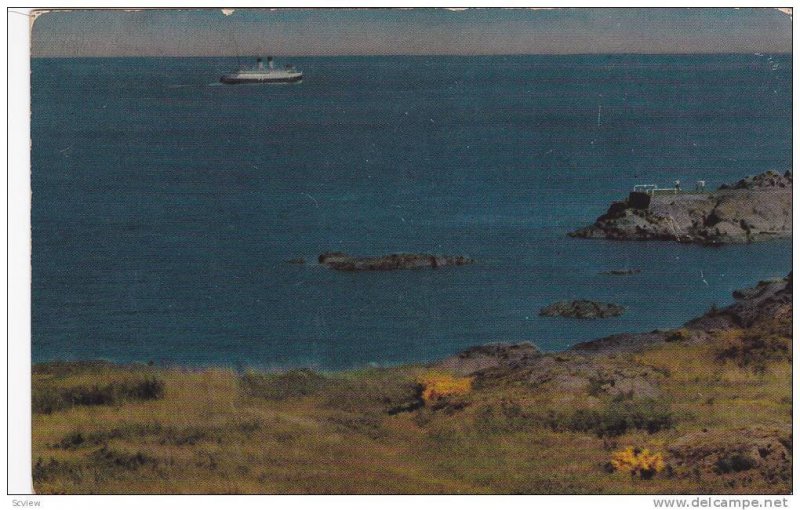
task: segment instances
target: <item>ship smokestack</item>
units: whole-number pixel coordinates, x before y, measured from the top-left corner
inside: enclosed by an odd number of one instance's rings
[[[274,69],[273,58],[272,56],[268,56],[267,59],[268,64],[270,69]]]
[[[264,69],[264,65],[262,60],[261,58],[257,58],[257,66],[259,70],[263,70]]]

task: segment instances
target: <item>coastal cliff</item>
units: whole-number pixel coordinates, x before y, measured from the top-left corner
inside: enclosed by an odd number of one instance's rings
[[[753,177],[749,177],[731,185],[723,185],[713,193],[667,193],[644,197],[643,203],[635,199],[644,194],[634,194],[626,201],[613,203],[606,213],[597,218],[594,224],[569,233],[571,237],[622,240],[661,240],[710,245],[757,242],[773,239],[790,238],[792,234],[792,175],[788,172],[783,175],[770,171]]]

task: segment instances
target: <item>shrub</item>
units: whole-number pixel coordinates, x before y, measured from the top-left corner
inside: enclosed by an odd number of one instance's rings
[[[685,328],[678,328],[680,329],[673,330],[668,333],[665,338],[665,342],[682,342],[687,340],[691,338],[691,333]]]
[[[464,395],[470,392],[472,388],[472,378],[466,377],[456,377],[450,374],[444,373],[432,372],[419,377],[418,381],[422,386],[422,398],[425,404],[431,404],[443,398],[455,396]]]
[[[72,432],[65,436],[58,442],[51,445],[52,448],[69,449],[101,445],[110,440],[117,439],[127,439],[159,434],[164,431],[164,427],[158,423],[149,423],[147,424],[128,424],[111,429],[91,432],[83,432],[79,430]]]
[[[41,413],[48,414],[77,406],[114,405],[130,400],[152,400],[164,398],[165,382],[154,377],[147,377],[142,380],[136,380],[114,381],[105,385],[79,386],[60,388],[51,385],[45,386],[34,385],[32,395],[32,409],[34,413]]]
[[[743,453],[738,452],[719,458],[715,464],[715,470],[720,474],[724,474],[745,471],[751,469],[757,465],[757,461],[753,458]]]
[[[534,415],[524,408],[518,403],[510,400],[502,399],[498,405],[494,404],[485,404],[478,409],[475,416],[475,422],[476,426],[481,432],[493,434],[501,433],[502,434],[525,431],[538,425],[538,421]]]
[[[57,460],[51,457],[47,462],[39,456],[32,469],[32,481],[35,484],[61,478],[65,478],[70,479],[74,482],[79,483],[82,479],[83,473],[79,466],[73,463]]]
[[[130,453],[110,448],[105,445],[91,454],[90,457],[94,462],[101,465],[106,468],[117,468],[129,471],[136,470],[141,467],[147,465],[153,465],[157,464],[157,460],[151,456],[138,451],[135,453]]]
[[[95,446],[107,446],[109,441],[119,439],[139,441],[146,437],[148,442],[156,442],[161,445],[190,446],[203,441],[212,441],[220,444],[238,435],[248,437],[261,428],[261,423],[254,420],[249,420],[218,426],[213,426],[201,424],[182,427],[163,425],[157,422],[124,424],[118,427],[90,432],[86,432],[79,430],[69,433],[59,441],[49,445],[53,448],[70,450]]]
[[[652,453],[646,449],[642,449],[631,447],[612,453],[610,464],[613,469],[617,471],[629,471],[632,477],[638,476],[642,479],[650,479],[665,468],[665,464],[661,453]]]
[[[609,425],[608,431],[619,430],[620,435],[630,429],[646,430],[650,434],[673,426],[673,416],[667,406],[657,401],[649,399],[640,401],[613,402],[609,407],[605,417]]]
[[[757,372],[764,372],[769,362],[784,361],[792,362],[792,352],[791,339],[784,336],[771,333],[755,331],[736,336],[727,340],[717,349],[716,355],[717,361],[731,361],[743,368],[751,368]]]
[[[594,433],[600,437],[619,436],[631,430],[645,430],[651,434],[673,426],[673,415],[667,406],[660,402],[648,399],[649,400],[613,401],[603,410],[587,409],[579,409],[570,414],[562,414],[550,413],[546,420],[549,425],[556,431],[563,430]]]

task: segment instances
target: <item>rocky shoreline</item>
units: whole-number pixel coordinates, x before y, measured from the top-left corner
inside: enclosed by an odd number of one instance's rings
[[[735,292],[736,303],[721,309],[712,309],[676,329],[635,334],[621,334],[578,344],[565,351],[545,354],[531,343],[494,344],[472,348],[434,364],[432,368],[450,371],[462,377],[472,377],[475,385],[483,388],[521,385],[536,388],[537,392],[558,395],[560,405],[592,408],[607,400],[642,406],[654,405],[638,419],[648,423],[647,427],[671,427],[669,414],[662,414],[654,403],[667,402],[674,406],[682,403],[674,400],[675,380],[690,372],[696,382],[706,374],[713,374],[736,367],[744,373],[763,374],[792,359],[792,273],[782,279],[760,282],[756,287]],[[746,487],[757,479],[773,483],[788,479],[791,468],[791,430],[788,415],[785,422],[767,424],[748,422],[734,429],[703,427],[674,434],[665,446],[670,466],[670,477],[677,480],[724,481],[729,488]],[[691,410],[714,408],[714,396],[704,396]],[[690,359],[701,356],[700,366],[689,367]],[[594,426],[598,416],[592,415],[590,423]]]
[[[284,481],[275,492],[410,492],[453,493],[453,486],[466,493],[546,493],[575,491],[597,493],[789,493],[792,487],[791,372],[792,275],[734,293],[735,304],[710,311],[675,330],[615,336],[583,343],[561,352],[545,353],[529,342],[481,345],[429,365],[408,365],[335,374],[304,369],[270,373],[202,370],[93,362],[52,362],[32,365],[33,482],[37,493],[100,492],[95,480],[115,482],[107,491],[120,493],[141,482],[139,492],[158,492],[165,471],[179,481],[201,479],[227,488],[228,472],[218,465],[280,467],[273,479]],[[613,461],[626,453],[650,450],[660,464],[646,472],[613,467]],[[264,491],[265,472],[250,468],[237,470],[237,480],[247,482],[246,491]],[[430,477],[430,465],[448,465],[448,485],[418,485]],[[405,485],[395,486],[386,469],[413,474]],[[359,485],[366,465],[381,464],[374,477]],[[191,493],[197,487],[186,482],[172,490]],[[476,466],[481,466],[480,479],[472,478]],[[570,485],[553,485],[571,476]],[[453,451],[462,457],[453,465]]]
[[[456,369],[463,375],[475,375],[488,368],[504,367],[508,369],[519,368],[526,362],[533,360],[538,364],[541,358],[556,358],[574,353],[583,355],[612,354],[640,351],[656,345],[673,342],[696,343],[708,340],[709,335],[737,328],[754,328],[760,321],[779,322],[783,328],[780,333],[791,338],[792,310],[792,273],[781,279],[760,282],[752,288],[735,291],[732,295],[736,301],[729,306],[719,309],[713,308],[702,315],[689,321],[679,328],[641,333],[624,333],[579,343],[564,351],[544,354],[534,345],[528,342],[516,343],[500,343],[473,347],[435,365],[443,368]]]
[[[712,193],[683,193],[650,195],[633,191],[627,200],[613,203],[606,213],[597,218],[594,224],[569,233],[571,237],[597,239],[624,240],[659,240],[710,245],[752,243],[774,239],[792,238],[792,176],[789,171],[782,175],[771,170],[759,175],[743,179],[733,185],[724,185]]]
[[[432,363],[328,373],[305,369],[276,372],[239,371],[71,361],[33,364],[32,374],[32,479],[37,493],[159,492],[168,473],[170,491],[193,493],[200,479],[208,492],[262,492],[266,490],[276,493],[605,493],[789,493],[792,489],[792,274],[733,293],[734,303],[721,309],[713,308],[676,329],[614,335],[576,344],[560,352],[544,353],[532,342],[484,344]],[[466,257],[408,253],[362,258],[335,251],[318,256],[320,266],[339,271],[376,271],[463,266],[474,262]],[[624,312],[619,305],[578,300],[553,303],[542,314],[594,319]],[[697,195],[699,204],[718,196],[713,215],[728,193],[787,193],[784,178],[745,180],[711,195]],[[610,275],[635,275],[639,269],[623,268],[605,272]],[[632,458],[638,468],[620,466],[619,458]],[[614,213],[626,218],[630,204],[624,204]],[[432,478],[431,465],[448,467]],[[229,473],[235,472],[238,485],[231,489]],[[305,264],[304,258],[286,260],[288,264]]]

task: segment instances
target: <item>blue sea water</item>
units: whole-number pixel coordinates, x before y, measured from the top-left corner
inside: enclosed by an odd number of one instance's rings
[[[584,56],[292,58],[307,75],[303,84],[279,86],[220,86],[217,77],[237,66],[236,59],[192,58],[32,59],[32,360],[97,359],[197,366],[343,368],[425,361],[443,357],[472,345],[496,341],[532,341],[545,350],[561,350],[577,342],[614,333],[674,327],[711,306],[731,302],[730,291],[791,270],[790,241],[712,248],[664,243],[628,243],[571,239],[566,232],[589,223],[636,184],[706,181],[712,187],[770,169],[784,171],[791,166],[791,55]],[[478,260],[474,266],[415,271],[342,273],[318,267],[315,256],[330,249],[368,256],[400,251],[468,255]],[[568,297],[617,302],[628,309],[620,318],[590,321],[538,317],[539,308]],[[600,270],[641,267],[642,273],[625,277],[601,275]],[[304,256],[306,265],[285,264],[285,260]]]

